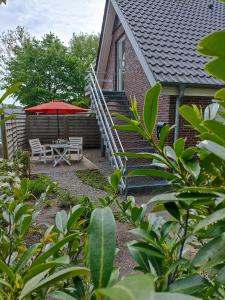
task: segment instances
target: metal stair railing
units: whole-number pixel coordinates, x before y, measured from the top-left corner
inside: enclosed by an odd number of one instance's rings
[[[124,162],[120,156],[115,156],[114,153],[119,152],[125,152],[119,136],[117,130],[113,129],[114,123],[110,113],[102,91],[95,73],[93,66],[91,64],[90,69],[88,75],[89,87],[91,94],[91,99],[92,107],[96,112],[97,117],[100,122],[102,129],[108,148],[110,152],[110,157],[113,161],[114,167],[125,172],[126,168],[127,157],[124,157]],[[126,183],[124,177],[121,180],[121,187],[124,191],[126,188]],[[121,151],[119,151],[117,144],[120,146]],[[113,135],[113,131],[115,132],[115,136]]]

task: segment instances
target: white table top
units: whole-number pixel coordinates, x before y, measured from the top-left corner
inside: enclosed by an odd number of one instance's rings
[[[52,148],[59,148],[59,149],[71,147],[70,146],[69,144],[50,144],[52,145],[48,145]]]

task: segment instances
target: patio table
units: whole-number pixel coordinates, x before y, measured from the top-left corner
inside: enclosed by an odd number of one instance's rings
[[[53,144],[51,145],[50,146],[53,154],[54,160],[54,167],[56,167],[61,161],[65,161],[68,165],[72,165],[71,164],[68,158],[67,159],[67,155],[69,151],[70,145],[66,144]],[[56,152],[56,156],[55,154]]]

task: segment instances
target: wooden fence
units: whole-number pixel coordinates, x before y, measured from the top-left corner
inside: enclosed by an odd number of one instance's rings
[[[67,139],[71,136],[79,136],[83,137],[84,143],[84,148],[100,148],[100,136],[99,127],[96,118],[94,114],[81,114],[79,115],[60,115],[59,118],[60,138],[64,138]],[[56,139],[58,134],[57,117],[56,115],[27,115],[27,135],[28,139],[39,138],[42,144],[47,144],[52,143],[52,141]]]
[[[4,158],[12,159],[17,149],[26,147],[27,143],[26,126],[26,116],[25,112],[21,109],[5,109],[4,111],[5,115],[4,116],[6,117],[11,115],[15,115],[15,117],[7,121],[3,124],[2,125],[1,132],[2,138],[2,152]]]

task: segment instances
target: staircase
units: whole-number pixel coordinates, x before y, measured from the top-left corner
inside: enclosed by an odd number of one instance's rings
[[[161,187],[167,185],[166,181],[144,176],[126,177],[127,173],[131,170],[138,169],[151,168],[150,160],[140,159],[134,159],[114,156],[113,153],[120,152],[151,152],[153,151],[148,142],[144,140],[136,133],[130,132],[118,131],[111,128],[115,125],[124,124],[122,121],[113,116],[113,113],[119,113],[131,118],[132,114],[129,108],[129,103],[127,98],[124,93],[111,91],[102,91],[99,84],[93,68],[92,66],[88,78],[89,83],[88,90],[91,100],[92,107],[95,111],[105,148],[107,157],[110,161],[113,168],[123,170],[124,174],[120,185],[121,191],[127,192],[128,190]]]

